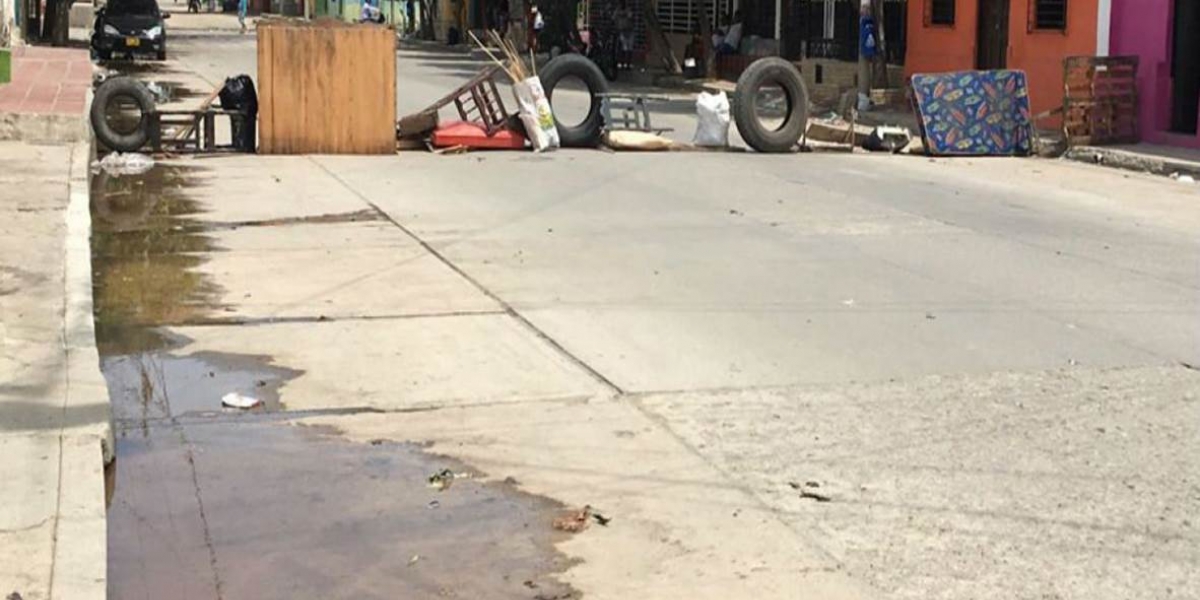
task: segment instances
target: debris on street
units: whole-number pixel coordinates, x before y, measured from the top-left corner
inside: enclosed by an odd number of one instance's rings
[[[591,511],[590,506],[586,506],[580,509],[569,511],[568,513],[555,519],[552,524],[554,529],[571,533],[578,533],[584,530],[589,526],[591,518]]]
[[[456,479],[468,479],[471,477],[469,473],[456,473],[448,468],[440,471],[428,477],[428,481],[429,487],[433,488],[439,491],[444,491],[450,487]]]
[[[893,126],[879,126],[874,128],[863,145],[865,149],[873,151],[882,151],[895,153],[908,146],[912,138],[911,134],[906,128]]]
[[[554,529],[571,533],[577,533],[586,529],[593,520],[601,526],[607,527],[612,520],[612,518],[602,514],[589,505],[585,505],[583,508],[569,511],[565,514],[555,519],[552,524]]]
[[[398,138],[410,138],[428,134],[432,132],[439,125],[439,117],[436,109],[426,109],[420,112],[403,117],[398,121],[396,129]]]
[[[802,484],[795,482],[787,482],[790,487],[800,492],[799,497],[803,499],[810,499],[820,503],[831,502],[833,497],[826,493],[818,491],[820,488],[820,482],[810,480]]]
[[[662,151],[671,150],[675,144],[668,138],[649,132],[616,130],[608,132],[604,135],[604,142],[607,147],[616,150],[639,151]]]
[[[257,29],[257,53],[260,119],[260,153],[267,154],[391,154],[395,151],[396,99],[396,59],[394,30],[383,27],[361,27],[328,19],[305,21],[294,19],[272,19],[259,22]]]
[[[454,148],[473,149],[504,149],[519,150],[525,147],[526,139],[523,135],[509,129],[499,129],[489,134],[483,126],[472,122],[458,121],[441,125],[433,131],[430,140],[432,145],[436,148],[449,150]]]
[[[870,136],[873,130],[869,126],[853,124],[834,113],[820,117],[816,117],[809,120],[805,136],[806,140],[850,145],[856,147],[862,146]]]
[[[809,99],[800,72],[794,64],[780,57],[766,57],[753,62],[743,71],[738,80],[732,107],[734,118],[739,134],[751,148],[763,153],[778,153],[793,152],[805,131],[808,120]],[[782,124],[777,126],[768,125],[761,120],[757,112],[761,108],[781,112]],[[771,98],[760,97],[760,90],[774,87],[781,89],[783,93]]]
[[[248,409],[253,408],[262,404],[262,400],[257,398],[243,395],[239,393],[234,392],[224,395],[221,400],[223,406],[234,408],[243,409]]]
[[[111,176],[134,175],[139,175],[148,171],[154,167],[155,162],[153,158],[147,155],[134,152],[126,153],[114,152],[104,156],[101,160],[92,162],[93,172],[98,172],[102,170]]]
[[[917,73],[912,76],[914,102],[918,110],[919,124],[927,153],[936,156],[1028,156],[1032,153],[1034,135],[1026,75],[1022,70],[989,70],[928,74]]]
[[[531,76],[514,84],[513,88],[518,102],[520,119],[535,151],[539,152],[556,148],[560,146],[560,140],[548,99],[537,76]]]
[[[155,81],[149,81],[144,84],[154,97],[156,103],[165,103],[170,101],[171,97],[169,89],[159,82]]]
[[[499,47],[507,60],[502,62],[472,33],[472,38],[497,65],[506,72],[514,83],[512,87],[518,104],[518,115],[534,150],[539,152],[559,147],[560,141],[554,118],[547,95],[538,76],[530,70],[535,66],[528,67],[511,41],[502,37],[495,31],[488,31],[491,41]]]
[[[898,150],[898,153],[903,154],[910,154],[923,155],[925,152],[923,140],[919,137],[912,137],[906,145]]]
[[[525,149],[527,137],[536,150],[549,148],[552,140],[535,113],[544,108],[549,116],[549,129],[554,130],[553,117],[543,96],[543,107],[533,99],[527,105],[522,101],[519,86],[513,86],[521,113],[509,114],[494,78],[502,71],[518,83],[537,78],[528,75],[523,62],[508,42],[502,40],[507,62],[500,60],[472,34],[473,38],[495,63],[486,67],[465,83],[437,101],[418,112],[401,118],[396,124],[396,149],[421,149],[427,141],[432,148],[452,150],[437,153],[458,153],[460,149]],[[459,117],[458,121],[441,123],[438,111],[453,103]],[[533,137],[528,136],[531,125],[538,131]],[[490,32],[495,40],[499,39],[494,32]],[[557,137],[552,142],[557,146]]]
[[[730,106],[728,98],[724,92],[719,92],[715,94],[701,93],[696,98],[697,120],[697,127],[693,140],[694,145],[702,147],[724,147],[728,145],[728,133],[730,122]]]

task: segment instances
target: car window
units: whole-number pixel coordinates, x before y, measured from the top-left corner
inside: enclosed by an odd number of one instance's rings
[[[157,15],[159,11],[157,4],[155,0],[109,0],[107,5],[106,12],[111,15]]]

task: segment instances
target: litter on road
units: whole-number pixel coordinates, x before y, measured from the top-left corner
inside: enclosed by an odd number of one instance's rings
[[[224,395],[221,400],[222,405],[233,408],[244,409],[248,409],[253,408],[262,404],[262,400],[257,398],[251,397],[234,392]]]
[[[591,515],[591,510],[588,505],[580,509],[573,510],[555,519],[551,525],[554,529],[570,533],[578,533],[584,530],[590,525]]]
[[[601,514],[589,505],[585,505],[583,508],[571,510],[557,518],[551,523],[554,529],[571,533],[577,533],[586,529],[593,520],[602,526],[607,526],[611,523],[612,518]]]
[[[616,150],[643,151],[662,151],[671,150],[675,145],[671,139],[652,133],[636,131],[617,130],[608,132],[604,135],[604,142],[607,147]]]
[[[820,482],[809,480],[802,485],[797,482],[787,482],[790,487],[800,492],[799,497],[803,499],[810,499],[820,503],[831,502],[833,497],[826,493],[818,491],[820,487]]]
[[[98,172],[102,170],[111,176],[138,175],[146,172],[153,168],[155,162],[153,158],[144,154],[134,152],[128,153],[113,152],[105,156],[101,160],[93,162],[93,171]]]
[[[728,133],[730,122],[730,106],[728,98],[724,92],[719,92],[715,94],[701,93],[696,98],[697,120],[697,127],[692,143],[701,147],[724,147],[728,145]]]
[[[433,488],[439,491],[443,491],[451,487],[451,486],[456,479],[466,479],[470,478],[470,473],[456,473],[450,469],[444,469],[428,477],[428,481],[429,487]]]

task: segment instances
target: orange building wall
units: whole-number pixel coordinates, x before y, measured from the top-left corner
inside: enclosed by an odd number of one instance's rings
[[[1096,29],[1098,9],[1096,0],[1068,0],[1067,31],[1028,31],[1031,0],[1011,0],[1010,10],[1007,67],[1027,71],[1033,112],[1038,113],[1062,105],[1062,62],[1065,57],[1075,55],[1094,55],[1096,50]],[[925,4],[930,0],[910,0],[908,15],[908,43],[905,68],[906,74],[974,69],[976,60],[977,14],[979,0],[956,0],[956,23],[951,26],[925,26]]]

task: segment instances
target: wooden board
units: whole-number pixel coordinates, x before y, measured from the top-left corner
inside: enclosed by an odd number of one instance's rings
[[[395,34],[391,28],[375,25],[351,24],[323,20],[315,22],[272,20],[258,23],[259,120],[260,154],[390,154],[395,152],[396,95]]]

